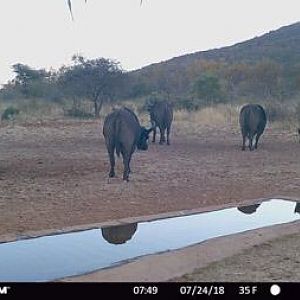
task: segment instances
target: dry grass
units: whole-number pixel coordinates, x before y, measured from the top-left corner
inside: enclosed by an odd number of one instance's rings
[[[176,130],[176,134],[195,135],[201,134],[204,129],[215,128],[221,129],[227,127],[231,128],[234,131],[239,131],[239,127],[238,118],[241,105],[220,104],[213,106],[204,108],[200,110],[190,112],[186,110],[176,110],[174,113],[174,119],[173,126]],[[3,112],[7,107],[12,106],[19,109],[20,113],[15,118],[14,123],[38,122],[42,122],[46,120],[55,120],[64,118],[64,109],[71,107],[72,102],[60,103],[61,104],[46,101],[41,99],[24,99],[16,101],[0,102],[0,112]],[[275,107],[282,116],[280,120],[271,120],[268,125],[274,129],[287,131],[294,134],[300,126],[300,117],[296,114],[300,112],[300,105],[296,104],[288,110],[275,106]],[[142,103],[131,101],[125,101],[117,103],[104,105],[100,113],[100,118],[102,119],[115,108],[123,106],[130,108],[137,114],[143,126],[150,127],[149,113],[142,110]],[[93,103],[89,102],[82,102],[82,109],[92,112],[93,108]],[[4,123],[11,121],[1,121]]]
[[[291,132],[296,132],[298,127],[300,126],[300,124],[295,120],[297,119],[292,118],[288,118],[288,119],[280,121],[275,121],[271,123],[271,127],[274,129],[285,130]]]
[[[198,111],[190,112],[185,110],[181,110],[175,111],[174,116],[174,124],[176,128],[176,132],[179,134],[192,135],[196,135],[201,134],[201,131],[205,128],[220,128],[229,127],[233,130],[239,130],[238,120],[238,116],[240,107],[236,106],[226,105],[216,105],[218,106],[207,107]]]
[[[205,128],[216,128],[221,129],[228,126],[232,131],[237,132],[239,131],[239,111],[243,105],[220,105],[204,108],[198,111],[190,112],[183,110],[175,111],[174,118],[174,124],[176,127],[176,132],[186,134],[197,135]],[[284,117],[280,118],[279,120],[275,120],[268,122],[267,127],[277,130],[287,132],[295,136],[299,127],[300,129],[300,118],[298,121],[296,111],[292,107],[285,110],[281,112]]]
[[[216,106],[208,107],[201,110],[190,112],[186,110],[176,110],[174,113],[174,125],[181,131],[186,134],[190,133],[192,134],[196,132],[199,127],[207,126],[211,127],[230,126],[238,126],[238,117],[240,106],[222,105],[218,105]],[[101,112],[101,117],[104,117],[111,111],[115,108],[125,106],[133,110],[138,116],[141,122],[145,126],[150,126],[149,118],[149,114],[141,109],[140,105],[134,102],[128,101],[122,103],[111,106],[105,105]]]
[[[13,107],[19,110],[19,114],[15,115],[14,118],[13,123],[40,122],[47,120],[62,118],[63,114],[63,110],[62,106],[56,103],[46,101],[38,99],[21,99],[23,100],[4,102],[0,102],[0,112],[2,113],[5,109],[9,107]],[[2,121],[4,123],[8,123],[12,121]]]
[[[189,112],[185,110],[181,110],[175,111],[174,119],[178,122],[184,122],[188,121],[199,124],[206,125],[221,125],[236,124],[238,123],[238,119],[239,107],[236,107],[228,105],[219,105],[217,106],[207,107],[200,110],[199,111]]]

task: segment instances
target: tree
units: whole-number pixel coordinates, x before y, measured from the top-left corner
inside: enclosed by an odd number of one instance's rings
[[[250,67],[250,66],[244,63],[237,63],[235,64],[229,65],[224,68],[224,77],[226,81],[226,87],[231,97],[235,99],[238,98],[239,87],[241,83],[245,81],[249,77]]]
[[[221,101],[222,96],[222,92],[221,85],[218,78],[213,75],[205,74],[201,76],[194,82],[192,89],[192,93],[198,98],[204,100],[206,104],[216,103]]]
[[[26,97],[33,96],[43,96],[43,90],[41,87],[48,83],[48,81],[51,76],[51,72],[48,72],[44,69],[34,69],[25,64],[17,63],[12,66],[13,70],[16,74],[16,75],[12,82],[15,87],[19,89],[22,94]]]
[[[114,99],[118,86],[120,83],[122,78],[123,72],[118,62],[115,62],[109,59],[102,58],[92,59],[86,59],[78,54],[72,57],[73,65],[61,68],[59,72],[59,81],[63,88],[66,96],[69,96],[73,98],[78,97],[86,98],[90,100],[94,103],[94,111],[95,117],[98,117],[102,107],[103,103]]]
[[[255,65],[252,76],[252,81],[255,85],[256,93],[266,99],[274,98],[278,97],[280,78],[281,68],[279,64],[273,61],[265,59]]]

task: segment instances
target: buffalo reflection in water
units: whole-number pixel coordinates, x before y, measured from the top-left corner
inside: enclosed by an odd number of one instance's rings
[[[252,205],[246,206],[237,207],[238,210],[246,214],[251,214],[255,213],[257,209],[260,205],[261,204],[256,204]]]
[[[238,210],[246,214],[251,214],[255,212],[256,212],[257,208],[261,205],[259,204],[255,204],[253,205],[237,207]],[[294,208],[294,213],[299,213],[300,215],[300,202],[296,202],[295,209]]]
[[[125,243],[130,240],[133,236],[137,229],[137,223],[131,223],[133,224],[118,225],[109,227],[101,228],[103,238],[109,243],[114,244],[121,244]]]

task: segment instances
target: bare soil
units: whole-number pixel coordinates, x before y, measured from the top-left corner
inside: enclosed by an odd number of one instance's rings
[[[190,273],[172,280],[178,282],[194,281],[203,282],[212,282],[216,281],[223,282],[273,282],[275,281],[300,282],[300,254],[299,250],[300,244],[300,234],[295,234],[293,235],[289,235],[256,245],[245,250],[240,253],[212,263],[205,267],[197,269]]]
[[[229,203],[237,203],[244,200],[282,195],[289,197],[300,197],[300,166],[299,161],[300,145],[289,132],[267,129],[256,152],[241,151],[241,136],[237,129],[228,127],[222,128],[203,126],[196,134],[187,136],[181,131],[176,123],[173,129],[171,146],[151,144],[148,151],[134,153],[131,168],[130,183],[122,182],[122,163],[120,158],[117,164],[117,178],[108,180],[109,163],[102,133],[102,126],[100,121],[84,121],[59,120],[36,124],[2,125],[0,131],[0,237],[6,235],[22,235],[29,231],[56,230],[69,226],[102,222],[122,218],[204,207]]]

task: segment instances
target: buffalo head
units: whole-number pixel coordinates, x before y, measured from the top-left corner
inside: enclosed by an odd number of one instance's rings
[[[141,133],[137,144],[137,148],[140,150],[147,150],[148,148],[148,143],[149,135],[154,129],[154,127],[149,128],[151,129],[146,129],[145,127],[141,127]]]

